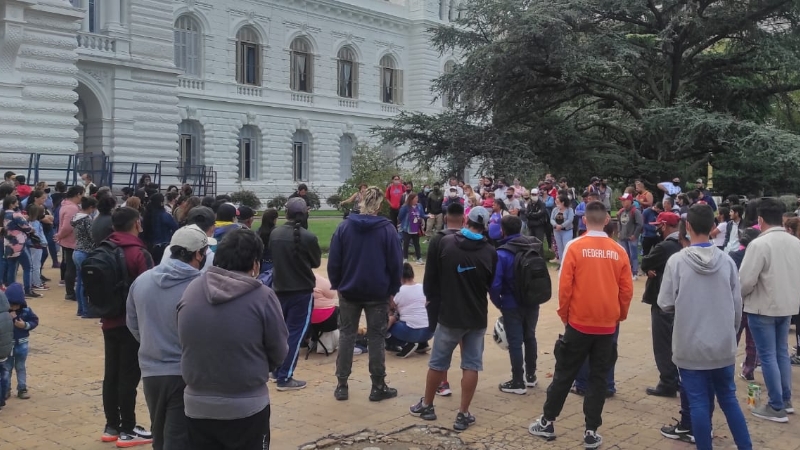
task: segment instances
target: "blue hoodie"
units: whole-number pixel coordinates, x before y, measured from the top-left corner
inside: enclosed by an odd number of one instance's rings
[[[359,214],[350,216],[339,224],[331,239],[327,270],[333,290],[337,290],[346,300],[363,303],[382,302],[399,291],[401,284],[403,260],[396,229],[386,217]]]
[[[501,247],[507,244],[518,249],[529,247],[535,250],[540,254],[542,253],[542,243],[537,239],[533,237],[527,237],[520,234],[515,234],[501,240],[497,252],[497,263],[493,281],[489,291],[490,298],[494,305],[500,310],[515,309],[519,306],[514,297],[515,285],[515,253],[507,249]]]
[[[39,318],[28,306],[26,302],[23,288],[21,284],[17,283],[13,283],[6,288],[6,296],[10,305],[19,305],[20,308],[11,312],[14,321],[21,320],[25,322],[25,328],[20,328],[14,327],[13,331],[13,335],[15,343],[26,343],[29,339],[30,331],[36,328],[39,323]]]
[[[126,323],[132,334],[140,344],[138,355],[139,363],[143,377],[160,376],[181,376],[181,347],[178,334],[177,317],[177,305],[190,282],[200,276],[201,272],[193,267],[176,259],[167,258],[165,262],[139,276],[133,283],[129,291],[126,309],[127,314]]]

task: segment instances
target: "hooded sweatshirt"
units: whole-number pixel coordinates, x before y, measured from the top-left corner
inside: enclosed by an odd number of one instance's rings
[[[536,237],[527,237],[520,234],[515,234],[500,241],[500,246],[497,251],[497,264],[493,282],[490,291],[490,297],[493,303],[500,309],[514,309],[520,307],[514,297],[515,285],[515,257],[517,252],[524,251],[531,249],[542,255],[542,244]]]
[[[280,366],[288,352],[288,334],[280,304],[274,292],[259,281],[242,272],[232,272],[216,267],[212,267],[190,283],[178,304],[177,311],[178,333],[182,349],[181,372],[186,384],[184,399],[186,416],[195,419],[231,420],[253,416],[269,405],[268,374]]]
[[[304,293],[311,294],[316,285],[316,278],[312,270],[319,267],[321,263],[321,251],[317,236],[302,227],[301,221],[296,228],[294,222],[288,222],[275,228],[270,234],[269,245],[272,255],[272,260],[279,262],[274,265],[273,280],[273,289],[279,294]]]
[[[136,278],[154,266],[152,257],[139,237],[133,235],[129,233],[118,232],[114,232],[107,239],[123,249],[126,264],[128,271],[128,281],[132,284]],[[124,326],[126,325],[126,315],[113,318],[105,318],[101,319],[103,331]]]
[[[78,212],[73,218],[71,222],[73,227],[76,245],[74,250],[82,251],[88,253],[95,249],[95,244],[92,235],[93,220],[91,216],[82,212]]]
[[[12,283],[6,290],[7,298],[9,305],[18,305],[19,308],[11,312],[12,320],[22,320],[26,326],[22,328],[13,327],[13,338],[15,343],[24,343],[29,341],[30,331],[36,328],[39,324],[39,318],[26,303],[24,292],[22,285],[18,283]]]
[[[738,275],[734,262],[719,249],[709,244],[704,246],[693,245],[673,255],[667,263],[658,298],[658,306],[666,312],[675,312],[672,345],[672,360],[679,368],[691,370],[711,370],[734,365],[736,361],[737,346],[736,335],[740,324],[742,312],[742,299]]]
[[[181,347],[178,335],[176,310],[179,301],[191,281],[200,276],[201,272],[190,265],[170,257],[165,264],[157,266],[141,275],[131,286],[127,301],[127,326],[140,345],[138,355],[139,363],[143,377],[160,376],[181,376]]]
[[[386,217],[359,214],[350,216],[339,224],[331,239],[327,269],[332,288],[349,301],[364,303],[383,302],[398,292],[401,284],[403,261],[397,230]]]
[[[14,328],[12,314],[8,313],[10,306],[7,298],[4,292],[0,291],[0,362],[5,361],[9,355],[10,355],[14,345]]]

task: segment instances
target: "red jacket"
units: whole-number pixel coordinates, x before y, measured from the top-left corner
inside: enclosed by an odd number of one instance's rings
[[[402,183],[396,185],[392,182],[387,188],[385,192],[385,196],[390,205],[391,209],[398,209],[402,206],[401,204],[401,200],[405,192],[405,188]]]
[[[141,274],[154,267],[153,260],[142,240],[138,237],[128,233],[114,232],[106,239],[122,247],[124,254],[129,276],[128,280],[130,285]],[[126,325],[126,314],[121,316],[112,318],[102,319],[102,329],[107,330],[120,327]]]

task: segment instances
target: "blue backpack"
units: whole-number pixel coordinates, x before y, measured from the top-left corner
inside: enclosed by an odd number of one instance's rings
[[[555,206],[555,199],[551,196],[548,193],[545,203],[546,208],[554,208]]]

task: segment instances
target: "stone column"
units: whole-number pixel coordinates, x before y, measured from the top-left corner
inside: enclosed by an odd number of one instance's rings
[[[102,3],[101,13],[102,11],[104,13],[105,23],[103,29],[109,31],[117,31],[121,30],[121,0],[107,0]]]

